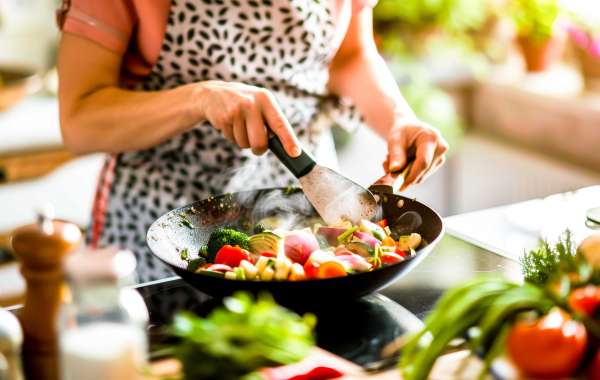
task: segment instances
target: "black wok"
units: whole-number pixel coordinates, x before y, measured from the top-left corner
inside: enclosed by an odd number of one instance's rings
[[[316,218],[316,213],[299,189],[276,188],[227,194],[210,198],[170,211],[159,218],[150,226],[147,236],[147,242],[153,254],[170,267],[184,280],[201,291],[213,296],[224,296],[239,290],[254,292],[269,291],[279,302],[298,303],[338,300],[345,298],[356,298],[376,291],[389,285],[416,266],[433,248],[442,236],[444,228],[441,217],[430,208],[415,200],[398,195],[387,195],[382,197],[383,216],[391,223],[397,223],[398,228],[403,229],[403,233],[418,232],[426,243],[422,245],[415,256],[400,263],[372,271],[336,278],[316,280],[274,282],[230,280],[208,274],[191,272],[186,269],[187,264],[181,257],[181,251],[186,249],[191,258],[195,258],[201,246],[205,245],[211,232],[218,227],[229,226],[242,230],[250,231],[253,225],[266,216],[280,216],[291,224],[299,223],[307,227],[307,219]]]

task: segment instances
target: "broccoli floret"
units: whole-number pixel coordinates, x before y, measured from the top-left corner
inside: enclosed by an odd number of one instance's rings
[[[213,263],[217,253],[223,245],[239,246],[241,248],[248,250],[249,248],[249,236],[243,233],[230,228],[218,228],[211,233],[207,245],[207,252],[208,254],[207,261]]]

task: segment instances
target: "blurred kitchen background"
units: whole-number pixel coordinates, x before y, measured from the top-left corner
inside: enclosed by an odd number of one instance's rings
[[[512,203],[600,183],[600,0],[380,0],[375,10],[376,37],[380,48],[393,70],[406,98],[421,118],[439,128],[452,146],[447,164],[437,175],[407,193],[434,207],[445,216]],[[84,228],[89,224],[90,211],[102,155],[75,157],[62,148],[57,111],[55,58],[58,38],[54,14],[58,3],[54,0],[0,0],[0,246],[7,246],[8,232],[14,227],[34,221],[36,208],[47,203],[53,203],[57,217],[74,221]],[[341,170],[365,186],[381,175],[385,143],[365,128],[351,134],[335,129]]]

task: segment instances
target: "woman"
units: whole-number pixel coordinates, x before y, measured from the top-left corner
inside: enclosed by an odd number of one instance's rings
[[[155,261],[145,246],[145,233],[150,223],[166,210],[226,191],[289,185],[295,181],[272,154],[263,155],[267,148],[267,126],[277,135],[290,155],[297,156],[301,148],[310,151],[322,163],[334,165],[335,158],[331,136],[323,121],[330,112],[343,110],[342,102],[333,101],[331,95],[346,99],[353,103],[368,125],[388,140],[389,150],[384,169],[395,171],[405,167],[408,152],[416,158],[404,186],[420,182],[443,163],[447,145],[436,130],[417,120],[403,99],[375,46],[372,31],[372,11],[368,0],[155,0],[151,2],[143,0],[74,0],[63,4],[59,19],[63,29],[59,58],[61,128],[66,146],[77,153],[106,152],[113,154],[103,169],[97,194],[90,238],[93,244],[118,244],[132,249],[138,257],[140,281],[149,281],[169,275],[167,269]]]

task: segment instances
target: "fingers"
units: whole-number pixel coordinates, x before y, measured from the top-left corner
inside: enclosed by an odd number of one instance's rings
[[[390,132],[388,147],[388,156],[386,162],[390,165],[384,168],[386,172],[393,172],[398,171],[404,168],[407,162],[406,149],[403,133],[404,128],[395,128]]]
[[[238,146],[242,148],[249,148],[250,146],[249,137],[247,132],[246,123],[242,115],[239,115],[234,118],[233,125],[233,135]]]
[[[296,157],[300,155],[301,151],[299,143],[292,129],[283,113],[274,99],[267,91],[261,93],[260,100],[261,111],[268,128],[278,137],[287,153],[292,157]]]
[[[246,111],[246,129],[250,147],[252,148],[252,153],[259,155],[264,153],[267,149],[268,133],[261,114],[259,110],[255,108],[251,108]]]
[[[415,140],[414,145],[416,146],[415,159],[411,169],[407,175],[403,184],[400,190],[404,190],[409,186],[418,182],[427,172],[432,165],[437,147],[437,140],[431,134],[421,133]]]

